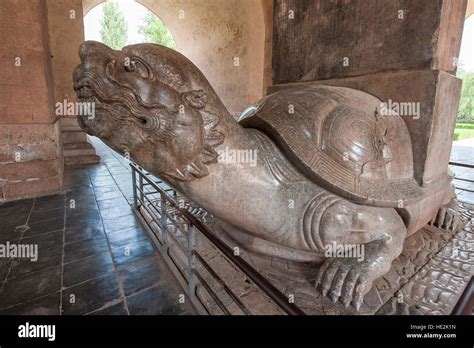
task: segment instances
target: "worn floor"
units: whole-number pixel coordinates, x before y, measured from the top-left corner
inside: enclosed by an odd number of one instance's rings
[[[0,206],[0,245],[15,244],[38,245],[38,260],[34,262],[29,259],[0,259],[0,314],[119,314],[123,315],[160,314],[193,314],[193,310],[185,298],[185,304],[180,303],[181,289],[135,218],[129,204],[133,198],[130,169],[127,161],[96,140],[94,144],[102,160],[102,164],[86,168],[65,170],[64,193],[49,196],[12,202]]]

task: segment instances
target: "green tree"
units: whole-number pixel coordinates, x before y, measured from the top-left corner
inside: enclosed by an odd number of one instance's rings
[[[102,17],[100,21],[101,26],[100,33],[102,42],[112,48],[118,50],[122,49],[126,45],[127,41],[127,24],[123,15],[118,6],[118,3],[114,0],[112,1],[107,1],[105,5],[104,5]]]
[[[142,24],[138,30],[140,34],[144,36],[144,37],[147,42],[159,44],[176,50],[176,45],[174,40],[169,30],[163,22],[158,18],[149,12],[145,17]]]
[[[461,93],[458,115],[458,121],[463,121],[474,122],[474,72],[467,72],[461,69],[458,69],[457,76],[464,81],[463,82]]]

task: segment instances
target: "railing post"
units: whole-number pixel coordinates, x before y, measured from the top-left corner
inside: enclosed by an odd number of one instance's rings
[[[133,191],[133,196],[134,206],[137,210],[138,207],[137,196],[137,191],[136,174],[136,169],[131,163],[130,165],[132,169],[132,173]]]
[[[144,198],[143,179],[143,175],[144,175],[141,167],[140,167],[139,180],[139,190],[140,200],[141,204],[144,204]]]
[[[196,261],[196,257],[194,253],[195,245],[195,228],[194,224],[190,224],[188,231],[188,292],[191,297],[195,296],[195,279],[194,272]]]
[[[160,192],[160,202],[161,220],[162,232],[163,246],[166,252],[167,244],[166,238],[167,230],[167,221],[166,208],[167,210],[166,201],[166,195],[164,192]]]

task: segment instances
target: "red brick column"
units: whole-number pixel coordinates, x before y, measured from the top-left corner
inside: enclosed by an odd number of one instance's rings
[[[39,195],[60,190],[62,183],[63,165],[60,141],[59,123],[54,113],[53,82],[50,53],[47,20],[46,5],[44,0],[17,1],[13,0],[2,0],[0,7],[0,34],[2,41],[0,48],[0,116],[0,199],[8,200]]]

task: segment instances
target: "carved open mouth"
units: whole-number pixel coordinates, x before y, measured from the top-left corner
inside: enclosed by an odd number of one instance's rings
[[[95,95],[94,92],[93,88],[88,84],[84,82],[82,82],[74,85],[74,89],[77,95],[79,103],[80,102],[93,102],[95,103],[100,102],[99,101]]]
[[[93,96],[93,92],[91,88],[85,85],[80,87],[76,90],[76,91],[79,98],[88,98]]]

